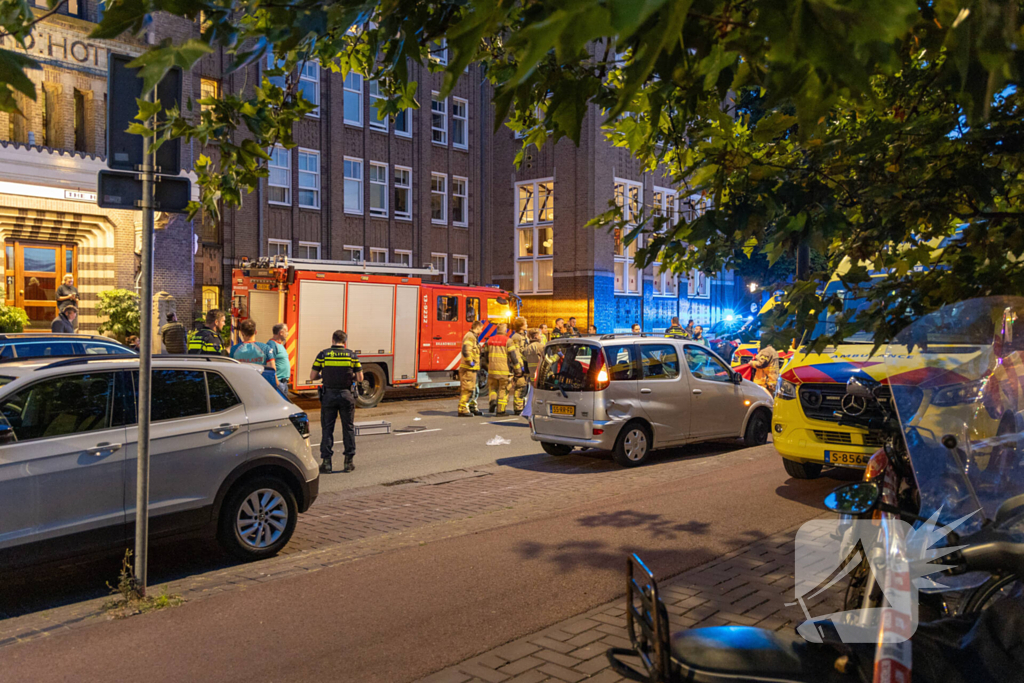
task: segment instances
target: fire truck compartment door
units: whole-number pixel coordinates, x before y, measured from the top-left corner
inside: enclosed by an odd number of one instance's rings
[[[297,376],[302,383],[306,383],[315,358],[320,351],[331,346],[333,331],[345,328],[345,282],[302,281],[300,286],[298,320]]]
[[[391,355],[393,351],[393,329],[395,286],[388,284],[351,283],[349,287],[348,295],[347,332],[349,336],[348,347],[354,350],[361,356]]]
[[[249,294],[249,318],[255,322],[257,327],[257,341],[268,339],[272,336],[272,327],[276,324],[284,321],[278,319],[279,309],[279,293],[275,291],[259,291],[251,290]]]
[[[416,381],[417,330],[419,326],[417,317],[418,287],[403,285],[398,285],[397,290],[395,325],[395,353],[394,357],[392,383],[411,382]]]

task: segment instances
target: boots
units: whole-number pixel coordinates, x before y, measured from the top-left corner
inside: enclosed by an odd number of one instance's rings
[[[346,456],[345,459],[343,471],[344,473],[348,473],[354,471],[353,456]]]
[[[321,464],[319,468],[319,472],[325,474],[333,472],[332,465],[332,459],[329,457],[323,459]]]

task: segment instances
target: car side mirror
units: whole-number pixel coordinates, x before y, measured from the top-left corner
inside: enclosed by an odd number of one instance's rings
[[[877,506],[881,495],[881,490],[876,483],[868,482],[856,482],[839,487],[825,497],[824,503],[827,508],[840,514],[861,515],[871,511]]]
[[[742,384],[744,377],[738,372],[733,372],[731,379],[734,383],[738,385]]]

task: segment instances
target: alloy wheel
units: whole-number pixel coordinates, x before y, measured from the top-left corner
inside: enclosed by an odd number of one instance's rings
[[[624,441],[624,451],[628,459],[632,461],[639,461],[643,459],[646,454],[648,446],[646,434],[640,428],[632,428],[627,434]]]
[[[265,548],[277,542],[286,529],[288,522],[288,507],[284,496],[272,489],[262,488],[250,494],[239,507],[236,517],[236,528],[239,538],[248,546],[254,548]]]

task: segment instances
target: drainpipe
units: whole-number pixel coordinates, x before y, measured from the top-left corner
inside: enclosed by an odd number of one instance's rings
[[[478,218],[479,228],[479,269],[480,277],[479,284],[491,284],[486,282],[484,276],[486,233],[488,210],[488,187],[490,178],[485,169],[486,159],[485,140],[486,130],[490,124],[486,115],[486,78],[482,78],[480,84],[479,107],[480,112],[478,124],[479,138],[480,172],[479,177],[480,209]]]
[[[257,221],[258,233],[257,258],[263,258],[265,247],[264,232],[264,208],[262,187],[263,188],[264,179],[260,178],[257,183],[256,196],[258,211]],[[262,82],[263,59],[258,61],[257,72],[257,82]]]

